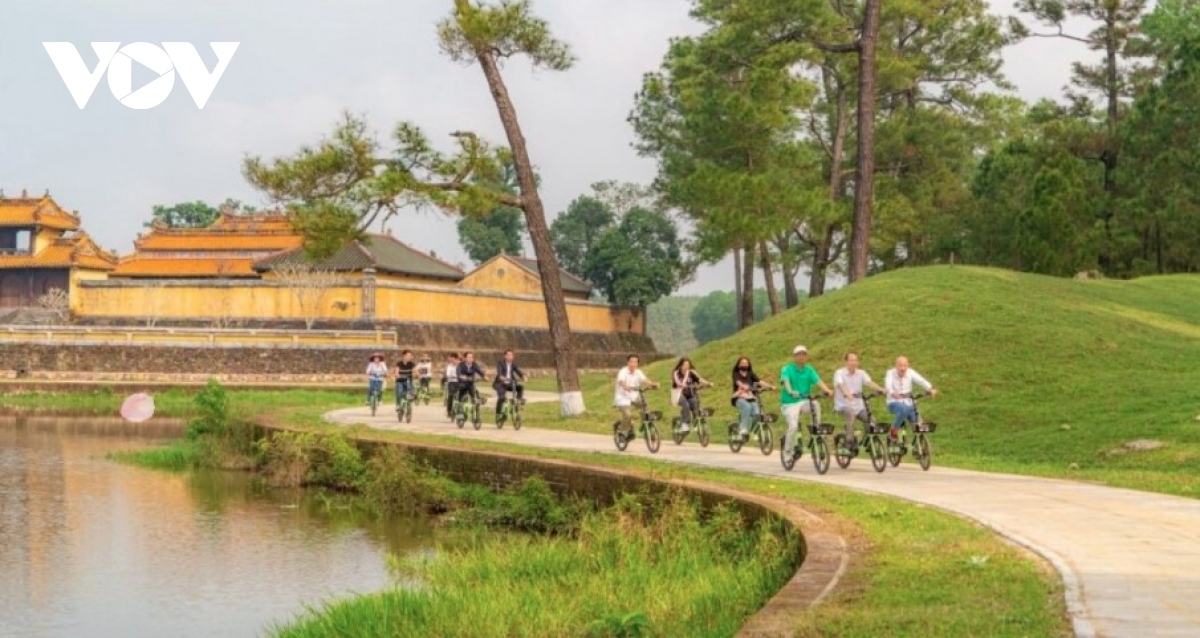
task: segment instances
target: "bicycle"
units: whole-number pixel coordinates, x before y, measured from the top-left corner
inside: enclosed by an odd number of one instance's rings
[[[889,429],[889,425],[878,423],[875,419],[869,403],[880,394],[872,393],[866,395],[854,394],[855,398],[862,398],[867,421],[862,440],[854,447],[848,446],[844,434],[837,434],[834,438],[835,458],[839,466],[843,469],[847,469],[852,460],[858,456],[860,447],[865,447],[876,472],[882,472],[887,468],[886,455],[886,446],[883,439]]]
[[[516,388],[514,383],[507,383],[506,387],[509,397],[501,408],[500,412],[497,416],[496,424],[498,429],[502,429],[505,422],[511,422],[515,430],[520,430],[523,423],[523,399],[519,400],[516,397]]]
[[[639,398],[637,402],[640,412],[640,423],[636,430],[632,428],[627,434],[621,431],[622,421],[619,419],[613,423],[614,441],[619,451],[625,451],[629,443],[640,434],[644,437],[648,450],[653,454],[659,450],[661,441],[655,422],[662,419],[663,411],[649,411],[645,394],[646,390],[638,389]]]
[[[713,416],[714,412],[711,408],[704,408],[700,406],[699,384],[689,382],[688,390],[696,399],[697,408],[692,415],[692,431],[696,432],[698,440],[702,447],[707,447],[710,441],[710,430],[707,418]],[[682,430],[682,417],[674,417],[672,421],[672,436],[675,444],[680,446],[690,433]],[[707,386],[711,386],[711,382]]]
[[[382,399],[383,377],[369,377],[368,403],[372,417],[375,416],[377,411],[378,406]]]
[[[728,444],[733,453],[738,453],[750,436],[756,437],[759,449],[764,456],[771,454],[774,448],[773,435],[770,425],[778,420],[778,414],[761,411],[751,426],[751,428],[744,438],[740,433],[740,427],[738,422],[730,424],[728,428],[729,439]],[[755,388],[757,395],[769,391],[761,388],[756,384]]]
[[[455,399],[455,423],[461,430],[467,421],[471,422],[475,430],[479,430],[482,424],[481,409],[484,404],[486,404],[486,399],[482,398],[477,390],[472,389],[470,401],[465,403],[461,401],[457,396]]]
[[[808,395],[803,398],[808,401],[810,421],[808,428],[810,435],[806,446],[801,430],[797,431],[795,444],[790,451],[781,446],[781,464],[785,470],[792,471],[796,462],[803,454],[806,449],[810,452],[816,471],[823,475],[828,471],[830,464],[828,437],[834,430],[834,425],[827,423],[818,423],[816,413],[817,399],[812,395]]]
[[[927,392],[915,395],[907,394],[902,397],[913,400],[914,417],[911,432],[908,427],[909,423],[907,419],[902,422],[901,427],[902,434],[893,441],[889,435],[887,446],[888,456],[887,460],[893,468],[898,466],[904,455],[909,451],[908,445],[912,446],[912,454],[924,472],[929,470],[931,463],[932,449],[927,435],[936,431],[936,423],[924,421],[921,417],[919,407],[919,401],[927,396]]]
[[[411,423],[412,417],[412,408],[413,400],[408,392],[399,393],[398,391],[397,396],[396,410],[398,421],[404,423]]]
[[[417,388],[416,401],[424,405],[429,405],[432,395],[432,391],[428,383],[419,383]]]

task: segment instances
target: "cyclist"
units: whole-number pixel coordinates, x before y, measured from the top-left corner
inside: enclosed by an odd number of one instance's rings
[[[471,352],[465,352],[463,360],[457,365],[457,390],[460,402],[464,402],[466,397],[469,396],[473,398],[478,396],[477,390],[475,384],[477,380],[486,378],[485,370],[475,361],[475,355]]]
[[[413,386],[414,372],[416,364],[413,360],[413,351],[405,349],[402,353],[400,361],[397,362],[395,370],[395,387],[397,410],[399,406],[402,394],[410,401],[413,399]]]
[[[447,416],[453,419],[453,403],[457,395],[458,383],[457,369],[460,361],[458,353],[450,353],[443,371],[444,399]]]
[[[819,377],[812,365],[808,363],[808,352],[805,346],[797,345],[793,350],[794,361],[785,366],[781,372],[781,382],[785,390],[780,396],[782,413],[788,426],[783,442],[785,450],[793,450],[794,440],[799,428],[800,415],[809,413],[811,407],[817,423],[821,421],[820,404],[815,401],[808,401],[814,387],[818,387],[827,395],[832,394],[829,388]]]
[[[699,411],[699,398],[696,392],[697,386],[710,387],[712,384],[702,378],[695,369],[691,361],[686,357],[681,357],[678,362],[672,374],[672,382],[673,388],[679,391],[679,396],[676,402],[681,411],[681,432],[689,432],[692,418]]]
[[[427,391],[430,390],[431,379],[433,374],[433,365],[431,359],[428,355],[422,355],[415,369],[419,382],[421,388]]]
[[[638,392],[644,384],[650,388],[656,388],[660,385],[650,381],[643,372],[639,369],[640,359],[637,355],[628,355],[626,364],[617,372],[614,399],[614,406],[620,411],[622,420],[621,431],[622,435],[628,437],[632,429],[631,408],[635,403],[639,404],[642,399]]]
[[[733,391],[731,403],[739,411],[739,434],[744,441],[748,438],[750,428],[761,412],[759,401],[759,393],[764,389],[775,390],[774,386],[762,381],[756,374],[753,369],[751,360],[747,357],[739,357],[732,371]]]
[[[372,394],[382,392],[384,378],[387,376],[388,370],[382,354],[377,352],[371,355],[366,371],[369,383],[368,388],[367,403],[370,404]]]
[[[895,360],[895,367],[886,373],[885,382],[887,397],[887,408],[895,417],[889,436],[893,441],[897,439],[900,427],[907,421],[912,422],[915,418],[915,409],[911,398],[912,386],[915,383],[926,390],[930,395],[936,397],[939,392],[926,379],[915,370],[911,369],[907,357],[901,356]]]
[[[519,405],[524,403],[523,393],[524,389],[523,383],[526,379],[525,374],[515,362],[515,355],[512,349],[504,351],[502,360],[497,363],[497,371],[493,383],[493,389],[497,392],[496,417],[499,422],[506,397],[507,392],[510,387],[514,390],[516,400]]]
[[[845,366],[837,370],[834,375],[835,399],[835,411],[845,418],[846,426],[845,440],[847,448],[852,451],[857,450],[857,443],[854,433],[854,422],[857,420],[866,424],[867,418],[866,408],[863,397],[864,387],[869,387],[880,393],[884,393],[884,389],[874,382],[867,372],[859,368],[859,358],[857,353],[849,352],[844,356]]]

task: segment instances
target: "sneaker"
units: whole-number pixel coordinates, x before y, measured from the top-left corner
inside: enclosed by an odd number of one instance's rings
[[[889,430],[889,439],[894,442],[898,441],[899,429],[894,427]]]
[[[682,433],[689,433],[691,430],[690,426],[687,424],[682,424],[680,431]]]
[[[739,436],[743,441],[747,441],[750,435],[749,431],[741,431],[740,433],[739,431]]]

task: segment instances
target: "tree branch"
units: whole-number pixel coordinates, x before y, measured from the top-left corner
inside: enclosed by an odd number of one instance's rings
[[[1042,33],[1030,32],[1026,34],[1030,37],[1047,38],[1062,38],[1090,45],[1094,44],[1093,40],[1072,35],[1065,33],[1061,24],[1059,24],[1057,33]]]

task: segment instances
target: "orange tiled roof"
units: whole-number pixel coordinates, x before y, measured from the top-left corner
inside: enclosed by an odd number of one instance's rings
[[[0,269],[35,268],[77,268],[91,270],[113,270],[117,264],[116,256],[98,247],[85,232],[80,232],[56,239],[54,243],[33,255],[16,255],[10,254],[0,255]]]
[[[230,277],[259,277],[252,267],[254,260],[249,258],[232,259],[210,258],[160,258],[144,255],[134,255],[122,259],[110,276],[115,278],[126,277],[154,277],[158,278],[179,277],[205,277],[209,278]]]
[[[217,232],[201,229],[188,232],[179,231],[152,232],[135,241],[136,250],[140,252],[169,251],[252,251],[275,252],[300,247],[303,243],[303,238],[300,234],[288,233],[253,234],[226,232]]]
[[[285,232],[292,233],[296,232],[293,223],[287,214],[281,213],[259,213],[238,215],[224,210],[218,219],[210,228],[217,230],[225,230],[241,232]]]
[[[39,226],[63,230],[77,230],[80,226],[80,218],[64,210],[48,196],[40,198],[0,198],[0,227],[29,226]]]

